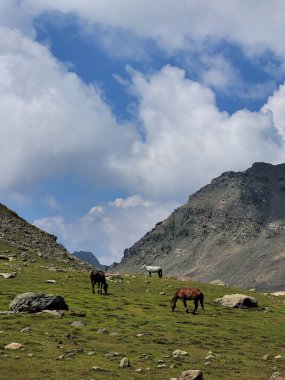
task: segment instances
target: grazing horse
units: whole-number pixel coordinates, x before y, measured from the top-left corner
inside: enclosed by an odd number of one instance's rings
[[[198,307],[199,300],[202,308],[204,311],[204,303],[203,305],[204,296],[203,294],[199,289],[195,288],[179,288],[172,299],[171,304],[171,308],[173,312],[175,309],[177,300],[180,299],[182,300],[186,313],[189,313],[187,305],[186,300],[194,300],[194,304],[195,306],[193,311],[192,314],[195,314]]]
[[[162,275],[162,271],[161,267],[157,266],[147,266],[144,264],[141,268],[141,269],[145,269],[149,272],[149,276],[151,277],[151,273],[158,273],[158,275],[161,279]]]
[[[91,272],[90,277],[92,285],[92,290],[95,295],[94,288],[95,284],[98,283],[98,294],[102,294],[102,289],[104,286],[104,291],[106,295],[107,293],[108,285],[106,281],[105,274],[103,271],[99,270],[96,270]]]

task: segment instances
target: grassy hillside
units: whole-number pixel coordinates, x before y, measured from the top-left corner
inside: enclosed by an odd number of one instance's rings
[[[110,295],[106,296],[92,295],[89,273],[82,271],[53,272],[46,269],[53,264],[39,257],[35,263],[24,266],[18,255],[13,261],[0,261],[0,272],[17,271],[17,276],[12,279],[0,279],[0,310],[7,310],[9,303],[17,294],[28,291],[44,292],[63,295],[70,309],[62,318],[46,314],[18,314],[10,315],[0,314],[0,379],[32,379],[37,380],[41,378],[70,380],[87,379],[169,379],[177,376],[185,369],[201,369],[206,380],[236,379],[251,380],[266,380],[276,371],[285,372],[285,298],[277,298],[258,293],[252,294],[259,300],[260,308],[256,310],[228,310],[214,304],[213,300],[222,295],[242,291],[237,289],[166,278],[159,279],[155,276],[150,279],[143,274],[123,276],[123,282],[109,282]],[[205,294],[205,313],[199,307],[197,316],[186,315],[180,301],[178,301],[176,312],[172,313],[170,309],[170,301],[176,289],[181,286],[199,287]],[[3,346],[12,342],[24,344],[24,349],[19,351],[4,350]],[[187,351],[188,355],[180,359],[173,358],[170,353],[177,349]],[[119,368],[119,361],[126,356],[131,361],[131,368]],[[81,327],[70,326],[73,321],[81,321],[86,324]],[[214,359],[205,360],[209,350],[213,352]],[[9,247],[0,244],[1,255]],[[31,333],[20,332],[25,327],[31,327]],[[45,283],[49,279],[57,280],[55,284]],[[117,356],[106,356],[111,352],[118,352]],[[262,358],[267,354],[271,355],[266,361]],[[282,359],[275,359],[275,355],[283,355]],[[102,369],[94,370],[95,365]],[[99,331],[107,328],[106,332]]]

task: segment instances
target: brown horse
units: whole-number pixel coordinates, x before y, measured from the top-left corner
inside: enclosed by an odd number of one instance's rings
[[[105,274],[103,271],[99,270],[96,270],[91,272],[90,277],[92,285],[92,290],[95,295],[94,288],[95,284],[98,283],[98,294],[102,294],[102,289],[104,286],[104,291],[106,295],[107,293],[108,285],[106,281]]]
[[[198,307],[199,300],[203,311],[204,309],[204,303],[203,305],[204,296],[203,294],[199,289],[195,288],[179,288],[172,299],[171,303],[171,307],[172,311],[174,311],[176,307],[176,303],[178,299],[181,299],[183,303],[186,313],[189,313],[187,305],[186,300],[194,300],[194,304],[195,306],[192,314],[195,314]]]

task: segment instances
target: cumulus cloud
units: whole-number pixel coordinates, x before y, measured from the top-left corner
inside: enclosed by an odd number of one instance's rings
[[[1,147],[0,156],[0,189],[12,188],[20,183],[32,182],[38,178],[48,177],[64,170],[71,170],[86,176],[91,173],[99,181],[106,177],[111,178],[108,171],[108,162],[116,159],[117,154],[122,155],[127,154],[132,140],[136,138],[136,134],[128,125],[119,125],[108,107],[101,98],[100,91],[93,85],[86,86],[74,73],[67,71],[63,64],[57,61],[44,46],[30,40],[19,32],[4,28],[0,28],[0,107],[1,119],[0,142]]]
[[[74,13],[82,20],[82,28],[90,29],[90,25],[100,25],[106,28],[124,30],[142,39],[152,39],[167,51],[188,48],[195,41],[224,39],[236,42],[243,46],[251,54],[259,54],[268,48],[278,54],[285,56],[285,49],[282,37],[285,31],[283,16],[285,9],[284,0],[275,0],[271,2],[264,0],[253,2],[242,0],[213,0],[209,2],[164,0],[159,0],[152,2],[125,0],[114,1],[110,0],[87,0],[83,2],[79,0],[40,0],[26,0],[20,4],[31,14],[40,14],[47,11],[57,11],[63,14]]]
[[[138,99],[138,114],[144,129],[145,139],[134,144],[131,156],[126,160],[119,160],[113,163],[115,171],[119,171],[121,175],[126,177],[126,182],[131,184],[149,197],[169,198],[173,196],[184,197],[215,176],[226,170],[238,170],[247,168],[253,161],[263,161],[278,162],[282,156],[283,141],[273,123],[272,114],[264,109],[258,112],[251,112],[247,110],[240,110],[232,115],[219,111],[215,102],[215,95],[210,89],[198,83],[186,78],[183,70],[170,66],[166,66],[161,70],[148,76],[131,70],[132,80],[132,89]]]
[[[34,221],[35,225],[60,237],[60,241],[71,251],[78,250],[92,250],[102,263],[109,264],[120,260],[125,248],[129,247],[133,244],[149,230],[154,227],[157,222],[166,218],[177,204],[172,202],[161,204],[148,201],[137,194],[124,199],[120,198],[106,204],[92,207],[89,212],[79,218],[72,221],[67,221],[63,216],[58,216],[38,219]]]

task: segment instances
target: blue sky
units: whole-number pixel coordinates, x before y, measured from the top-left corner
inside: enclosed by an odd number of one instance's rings
[[[284,2],[280,0],[266,1],[214,0],[210,2],[159,0],[155,2],[123,0],[72,0],[3,0],[0,5],[0,110],[1,114],[0,141],[0,202],[13,209],[30,222],[54,234],[70,250],[92,250],[101,261],[108,264],[121,259],[124,249],[130,246],[180,205],[186,202],[189,195],[226,170],[244,170],[257,160],[275,163],[284,162],[285,110],[285,49],[283,39],[285,28],[282,16],[285,10]]]

